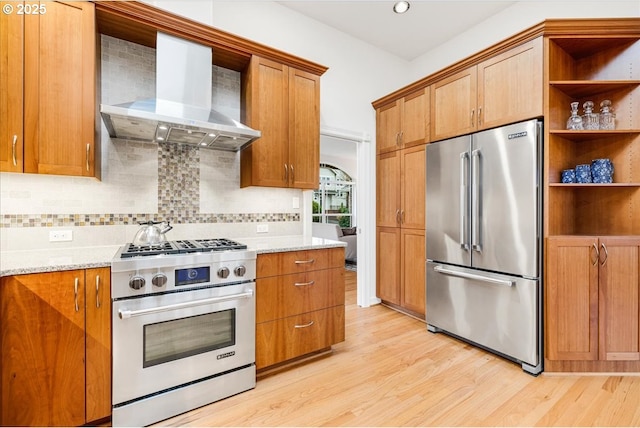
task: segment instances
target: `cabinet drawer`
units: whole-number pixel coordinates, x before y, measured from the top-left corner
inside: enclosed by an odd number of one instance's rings
[[[329,269],[258,279],[256,286],[256,319],[257,323],[283,318],[297,314],[309,312],[333,306],[344,304],[344,268]]]
[[[277,253],[259,254],[257,258],[257,278],[269,277],[270,276],[291,274],[344,266],[344,247],[323,249],[283,252]]]
[[[260,369],[329,347],[333,344],[344,341],[344,304],[322,310],[257,324],[256,329],[256,368]]]

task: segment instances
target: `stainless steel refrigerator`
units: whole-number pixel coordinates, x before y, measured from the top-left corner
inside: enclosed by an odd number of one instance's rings
[[[432,332],[444,332],[520,363],[525,371],[535,375],[542,371],[541,210],[542,121],[528,121],[429,144],[426,149],[426,295],[427,299],[426,314],[427,328]]]

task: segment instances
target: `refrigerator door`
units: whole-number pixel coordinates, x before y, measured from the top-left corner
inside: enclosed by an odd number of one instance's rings
[[[427,266],[427,299],[426,320],[430,331],[442,330],[478,345],[531,366],[528,371],[539,372],[540,355],[539,332],[539,285],[538,281],[462,268],[428,261]]]
[[[471,156],[472,174],[471,229],[472,267],[530,277],[539,277],[538,265],[540,223],[539,206],[539,182],[540,178],[539,165],[539,133],[540,121],[529,121],[477,133],[473,137]]]
[[[454,264],[469,266],[471,262],[469,212],[470,214],[470,152],[471,136],[464,136],[426,145],[426,259],[441,261]]]

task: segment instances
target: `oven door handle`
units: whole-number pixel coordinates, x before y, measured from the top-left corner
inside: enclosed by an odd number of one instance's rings
[[[205,305],[225,302],[253,297],[253,290],[249,290],[241,293],[220,297],[216,297],[186,302],[140,310],[130,310],[122,309],[118,310],[120,319],[125,319],[135,317],[182,309],[195,307]]]

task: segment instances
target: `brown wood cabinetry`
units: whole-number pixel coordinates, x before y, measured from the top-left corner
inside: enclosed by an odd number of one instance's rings
[[[0,69],[2,94],[0,101],[0,170],[5,171],[80,176],[99,176],[99,167],[95,166],[99,158],[95,142],[95,126],[96,36],[94,4],[86,1],[74,2],[47,2],[4,2],[16,10],[10,14],[2,14],[0,36]],[[21,7],[28,8],[32,13],[18,14]]]
[[[572,369],[576,370],[611,371],[640,370],[640,237],[609,236],[605,237],[589,236],[555,236],[548,239],[546,302],[546,353],[545,368],[552,371]]]
[[[2,353],[0,372],[1,391],[0,426],[77,426],[109,416],[111,412],[110,268],[92,269],[3,277],[0,282],[0,338]]]
[[[425,223],[426,145],[422,145],[378,155],[377,180],[377,294],[385,303],[423,319],[425,314]]]
[[[470,133],[477,130],[486,129],[543,115],[543,94],[542,37],[533,40],[496,55],[469,68],[459,71],[432,84],[431,107],[431,137],[433,141]]]
[[[640,193],[640,86],[640,29],[630,33],[623,27],[624,21],[611,22],[606,31],[586,30],[578,37],[559,34],[546,37],[548,101],[546,109],[546,184],[545,234],[548,238],[545,270],[546,340],[545,371],[640,371],[639,303]],[[566,130],[566,122],[570,115],[570,102],[579,102],[581,115],[584,101],[593,101],[598,112],[600,102],[606,99],[611,101],[616,115],[615,130]],[[561,182],[561,171],[601,158],[610,158],[614,166],[613,183],[566,184]]]
[[[287,187],[306,189],[317,189],[319,181],[319,143],[320,123],[319,100],[320,76],[269,60],[254,55],[244,76],[243,95],[245,123],[261,132],[263,136],[241,151],[241,187],[252,186]]]
[[[259,370],[282,363],[319,351],[328,349],[334,344],[344,341],[344,248],[333,248],[265,254],[259,254],[257,261],[256,302],[256,368]]]
[[[429,139],[429,101],[430,87],[425,87],[376,109],[377,141],[377,150],[379,154],[426,143]]]

